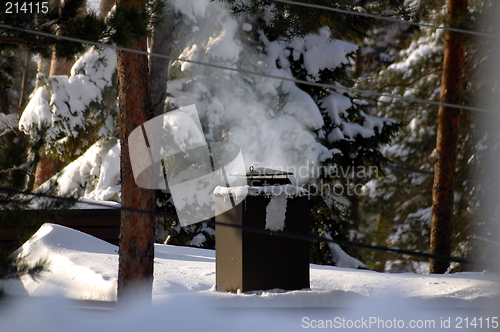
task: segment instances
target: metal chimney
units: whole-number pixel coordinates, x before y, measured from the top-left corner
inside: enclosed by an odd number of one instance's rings
[[[289,177],[292,173],[266,168],[256,168],[250,167],[250,171],[243,174],[230,174],[238,177],[231,187],[219,187],[215,188],[216,214],[216,287],[217,291],[242,292],[273,289],[296,290],[310,287],[309,264],[309,245],[307,241],[272,235],[252,232],[248,229],[269,230],[292,234],[309,235],[309,212],[308,193],[305,189],[292,185]],[[220,224],[240,225],[242,228],[228,227]],[[247,193],[245,198],[237,197],[243,192]],[[235,205],[235,201],[240,203]]]

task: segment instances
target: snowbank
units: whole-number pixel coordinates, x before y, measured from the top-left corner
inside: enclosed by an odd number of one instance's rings
[[[388,274],[364,270],[311,265],[311,289],[288,292],[278,290],[237,294],[215,292],[215,251],[165,245],[155,245],[155,261],[153,295],[153,306],[145,304],[138,299],[136,303],[108,313],[102,312],[93,315],[77,311],[61,298],[49,298],[13,303],[0,313],[0,331],[124,331],[151,330],[194,331],[294,331],[317,325],[321,320],[347,324],[363,318],[375,317],[386,324],[396,318],[398,324],[410,324],[411,320],[434,320],[438,328],[442,319],[450,318],[453,325],[457,324],[456,317],[466,317],[469,311],[457,307],[469,308],[473,314],[491,317],[497,315],[494,304],[500,294],[498,276],[491,273],[460,273],[449,275]],[[0,285],[8,294],[38,296],[59,295],[76,299],[115,300],[118,259],[117,247],[75,230],[52,224],[44,224],[36,234],[19,249],[18,253],[33,261],[43,257],[50,260],[49,270],[36,279],[26,276],[18,280],[1,281]],[[430,305],[432,310],[424,309]]]
[[[394,291],[404,297],[439,298],[470,300],[489,298],[500,295],[498,276],[492,273],[461,273],[444,275],[391,274],[362,270],[324,266],[311,265],[311,290],[282,293],[276,292],[264,292],[260,295],[236,295],[213,292],[215,281],[215,251],[203,249],[155,244],[155,277],[153,291],[153,298],[158,300],[174,293],[199,293],[209,298],[227,299],[239,302],[242,297],[250,299],[248,304],[259,305],[265,303],[271,306],[284,306],[318,306],[341,305],[334,297],[325,296],[333,291],[342,291],[367,297],[375,298]],[[43,273],[39,279],[35,280],[28,276],[15,280],[3,281],[6,292],[17,295],[26,294],[34,296],[61,294],[74,299],[112,300],[116,298],[116,283],[118,260],[118,247],[81,232],[55,224],[44,224],[36,234],[19,249],[18,253],[34,262],[41,258],[48,258],[50,262],[49,271]],[[275,301],[263,300],[275,297]]]

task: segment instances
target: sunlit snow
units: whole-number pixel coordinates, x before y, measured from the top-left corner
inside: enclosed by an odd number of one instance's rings
[[[275,290],[236,294],[215,292],[215,252],[211,250],[156,244],[153,292],[153,307],[140,299],[114,312],[98,312],[93,314],[77,311],[61,299],[49,298],[13,303],[0,313],[0,330],[5,331],[103,331],[118,330],[123,331],[152,330],[197,331],[201,328],[210,331],[297,331],[303,329],[303,318],[332,320],[337,316],[353,319],[373,316],[391,320],[395,318],[408,322],[412,319],[434,319],[439,326],[440,317],[466,315],[469,311],[475,314],[494,315],[495,304],[500,295],[499,277],[492,273],[460,273],[445,275],[392,274],[338,267],[310,265],[311,289],[286,292]],[[0,281],[7,294],[22,296],[62,296],[67,298],[112,301],[116,299],[116,286],[118,263],[118,247],[77,231],[55,224],[44,224],[41,229],[17,251],[32,262],[44,257],[49,260],[48,271],[35,279],[25,275],[19,280]]]

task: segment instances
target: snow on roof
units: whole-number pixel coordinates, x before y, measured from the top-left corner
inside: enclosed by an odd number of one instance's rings
[[[217,186],[214,190],[214,196],[222,196],[227,198],[231,195],[236,197],[237,200],[243,199],[247,195],[256,196],[260,195],[269,197],[272,196],[285,196],[287,197],[304,196],[308,195],[310,193],[304,188],[303,188],[289,184],[283,185],[255,186],[249,186],[247,185],[243,186],[225,187]]]
[[[76,204],[70,207],[70,209],[116,209],[121,207],[121,204],[117,202],[112,201],[108,201],[96,200],[84,198],[80,198]]]

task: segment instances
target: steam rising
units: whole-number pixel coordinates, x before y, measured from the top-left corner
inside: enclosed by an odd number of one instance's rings
[[[330,151],[316,140],[324,123],[319,108],[311,97],[292,83],[185,63],[176,62],[171,70],[173,77],[169,80],[167,101],[172,109],[195,104],[200,114],[207,140],[223,141],[227,140],[240,146],[247,168],[251,165],[288,169],[315,165],[338,151]],[[288,59],[292,47],[294,57],[304,55],[313,75],[321,69],[336,67],[347,61],[345,56],[356,49],[356,45],[338,41],[332,43],[327,30],[301,41],[297,40],[287,45],[269,41],[260,31],[258,36],[266,48],[262,51],[258,50],[259,45],[252,41],[251,35],[255,29],[247,22],[231,16],[223,4],[205,0],[206,4],[200,7],[201,0],[176,2],[176,11],[181,15],[180,32],[181,58],[208,62],[221,65],[288,77],[292,77]],[[295,174],[295,184],[308,180],[309,176]]]

